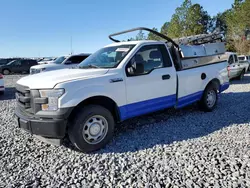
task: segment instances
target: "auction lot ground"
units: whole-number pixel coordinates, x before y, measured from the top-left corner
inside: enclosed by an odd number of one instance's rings
[[[15,98],[14,100],[15,82],[22,76],[16,75],[5,76],[6,94],[0,97],[0,187],[57,187],[61,186],[84,187],[182,187],[250,187],[250,74],[246,74],[244,81],[232,81],[229,89],[220,95],[217,108],[211,113],[200,112],[196,105],[179,110],[171,109],[129,120],[118,126],[113,141],[102,150],[91,154],[84,154],[74,150],[66,142],[66,146],[54,146],[46,144],[34,138],[29,134],[17,128],[14,118]]]

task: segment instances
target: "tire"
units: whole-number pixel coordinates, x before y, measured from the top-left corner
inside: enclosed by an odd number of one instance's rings
[[[11,72],[7,69],[4,69],[3,72],[4,75],[9,75],[10,73]]]
[[[213,111],[217,104],[218,98],[218,94],[216,86],[213,84],[211,84],[207,86],[203,94],[202,98],[199,103],[201,110],[206,111],[204,112],[209,112]]]
[[[81,151],[86,153],[98,150],[105,146],[111,139],[113,137],[115,124],[114,119],[110,111],[103,107],[98,105],[89,105],[84,107],[77,113],[73,119],[68,125],[68,132],[69,138],[72,143],[75,147]],[[91,139],[91,137],[94,138],[95,139]]]
[[[243,69],[242,71],[238,77],[235,78],[238,80],[242,80],[244,77],[245,71]]]

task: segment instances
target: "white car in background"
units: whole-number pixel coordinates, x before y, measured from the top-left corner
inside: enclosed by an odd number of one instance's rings
[[[4,85],[4,81],[3,76],[4,75],[0,74],[0,95],[3,94],[4,94],[5,89]]]
[[[244,74],[247,72],[249,65],[248,63],[244,61],[240,61],[236,53],[232,52],[226,52],[225,54],[228,58],[228,66],[229,78],[232,79],[237,78],[235,79],[242,80],[244,78]]]
[[[51,64],[55,62],[56,58],[47,58],[43,59],[43,60],[38,62],[39,66],[41,64]]]
[[[62,69],[69,68],[74,68],[89,56],[90,54],[83,53],[81,54],[73,55],[68,57],[66,56],[59,57],[53,64],[47,64],[32,66],[30,69],[30,74],[34,74],[49,71]]]
[[[248,62],[249,65],[248,69],[250,72],[250,56],[241,55],[239,56],[238,57],[240,63],[243,62]]]

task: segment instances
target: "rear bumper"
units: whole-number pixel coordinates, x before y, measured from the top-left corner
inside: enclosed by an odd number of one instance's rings
[[[23,112],[18,108],[16,108],[15,113],[15,114],[17,118],[18,127],[32,134],[40,136],[47,138],[51,138],[60,139],[64,137],[66,132],[67,118],[68,118],[67,114],[69,114],[68,111],[69,109],[71,112],[71,107],[67,110],[63,110],[68,113],[66,113],[64,118],[58,118],[58,116],[52,117],[54,116],[46,117],[38,117],[34,115],[28,115]]]

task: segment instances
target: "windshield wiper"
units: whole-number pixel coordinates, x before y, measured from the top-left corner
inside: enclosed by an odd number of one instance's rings
[[[101,68],[97,66],[92,64],[89,64],[89,65],[78,67],[81,68]]]

